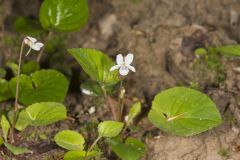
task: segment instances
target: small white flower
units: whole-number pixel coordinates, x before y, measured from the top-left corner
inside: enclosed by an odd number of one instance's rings
[[[95,106],[91,107],[88,111],[90,115],[91,114],[95,113],[96,109],[95,110]]]
[[[125,76],[129,73],[129,69],[130,70],[134,72],[136,72],[135,68],[134,67],[130,65],[133,61],[133,57],[134,57],[132,53],[129,53],[127,56],[123,57],[122,54],[118,54],[116,58],[116,63],[118,64],[110,68],[110,71],[115,71],[113,70],[119,69],[119,71],[120,75]]]
[[[30,47],[32,49],[38,51],[44,46],[44,44],[40,42],[37,42],[37,39],[36,39],[32,37],[28,36],[24,38],[24,43]]]

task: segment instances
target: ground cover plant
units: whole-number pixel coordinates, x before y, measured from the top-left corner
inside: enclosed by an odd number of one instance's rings
[[[0,113],[1,118],[0,123],[0,159],[28,159],[37,154],[34,146],[39,146],[37,137],[45,144],[53,146],[61,152],[60,156],[56,158],[44,158],[48,159],[81,160],[100,159],[111,159],[134,160],[143,159],[148,153],[148,146],[146,142],[146,137],[151,137],[151,131],[160,131],[173,137],[194,137],[214,130],[225,122],[224,116],[213,99],[200,88],[198,82],[188,81],[188,85],[180,84],[159,90],[152,95],[152,99],[147,102],[138,98],[131,101],[127,93],[136,86],[130,84],[128,77],[137,75],[140,70],[137,64],[137,53],[127,46],[129,51],[119,51],[116,56],[108,56],[112,54],[96,48],[80,46],[72,48],[67,41],[70,34],[79,30],[88,23],[89,15],[89,3],[85,0],[45,0],[40,4],[39,19],[33,20],[23,16],[17,17],[14,23],[15,28],[19,33],[21,38],[17,39],[18,63],[12,61],[6,62],[0,71],[0,99],[2,106]],[[215,81],[218,85],[226,80],[225,68],[221,60],[222,56],[227,61],[240,56],[240,45],[205,46],[195,47],[191,54],[195,60],[193,66],[204,72],[216,74]],[[87,112],[79,110],[81,116],[86,116],[88,120],[78,121],[75,115],[71,113],[73,109],[66,100],[71,93],[73,87],[76,95],[80,95],[95,105],[87,105]],[[37,133],[39,128],[46,129],[51,125],[55,130],[48,135]],[[50,64],[54,63],[55,57],[59,60],[60,65],[52,67]],[[225,149],[221,149],[218,154],[224,156],[229,154]],[[95,117],[91,117],[98,109],[104,113]],[[71,70],[73,66],[77,68],[77,77]],[[143,123],[139,122],[143,120],[149,125],[142,127]],[[67,122],[65,126],[61,128],[59,124]],[[66,57],[71,58],[71,62],[65,61]],[[139,83],[140,86],[147,87],[145,83]],[[80,79],[80,83],[73,84]],[[144,81],[145,77],[140,77]]]

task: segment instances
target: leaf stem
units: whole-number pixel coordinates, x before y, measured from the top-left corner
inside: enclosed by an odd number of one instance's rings
[[[13,143],[14,141],[14,130],[16,123],[18,108],[18,103],[19,93],[19,89],[20,73],[21,69],[22,57],[24,45],[24,40],[21,45],[20,53],[19,56],[18,67],[17,74],[16,89],[15,101],[14,105],[13,120],[10,133],[10,142]],[[29,49],[28,53],[32,50],[30,49]]]
[[[40,53],[39,53],[36,61],[39,63],[42,57],[45,46],[44,45],[43,49],[41,49]],[[48,44],[47,43],[50,39],[52,36],[53,32],[51,31],[49,31],[46,39],[44,44]]]
[[[102,137],[100,136],[97,137],[97,138],[88,149],[86,152],[84,160],[85,158],[86,160],[87,155],[93,148]]]
[[[110,101],[110,99],[107,94],[105,87],[102,85],[101,88],[102,89],[104,98],[107,103],[107,108],[108,106],[109,111],[111,111],[114,121],[115,120],[117,119],[116,109],[115,111],[114,105],[113,107]]]

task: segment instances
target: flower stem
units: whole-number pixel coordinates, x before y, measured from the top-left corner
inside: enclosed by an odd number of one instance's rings
[[[36,61],[39,63],[42,57],[45,46],[44,46],[43,50],[42,48],[38,56]],[[49,30],[47,37],[45,41],[45,44],[47,44],[47,43],[50,39],[52,37],[52,33],[54,32],[50,31]]]
[[[17,75],[16,90],[15,101],[14,105],[13,120],[10,133],[10,140],[12,144],[14,141],[14,130],[16,122],[18,109],[19,109],[18,106],[19,89],[20,74],[21,68],[22,57],[24,45],[24,40],[21,45],[21,48],[19,57],[18,66]],[[30,48],[28,52],[32,51],[31,50]]]
[[[119,94],[118,101],[119,105],[118,116],[118,120],[121,121],[123,120],[123,116],[124,106],[123,104],[125,95],[125,90],[123,86],[123,84],[124,78],[121,78],[119,90]]]
[[[117,118],[116,110],[115,109],[113,105],[112,107],[111,101],[107,94],[106,90],[104,86],[102,86],[101,89],[102,89],[104,98],[107,103],[107,108],[108,106],[109,111],[111,111],[112,115],[114,120],[118,119]]]

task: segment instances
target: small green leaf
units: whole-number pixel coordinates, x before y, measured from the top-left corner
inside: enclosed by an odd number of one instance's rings
[[[101,137],[115,137],[120,134],[120,133],[122,129],[124,124],[122,122],[112,121],[103,121],[105,122],[101,122],[98,126],[98,130],[100,138]]]
[[[74,57],[78,62],[86,73],[94,80],[105,85],[109,85],[116,84],[119,80],[118,75],[118,71],[116,71],[110,72],[110,68],[114,65],[115,65],[113,61],[105,54],[99,51],[92,49],[74,48],[76,49],[70,49],[68,50]]]
[[[8,133],[10,128],[10,124],[5,115],[2,115],[1,120],[1,124],[3,135],[5,141],[7,141]]]
[[[15,128],[20,131],[23,131],[29,124],[30,126],[30,121],[28,116],[25,111],[26,110],[21,110],[18,115],[18,117],[17,121],[15,125]],[[10,110],[8,113],[8,118],[11,124],[12,124],[13,120],[13,110]]]
[[[4,141],[3,140],[2,136],[0,134],[0,147],[2,145]]]
[[[77,132],[69,130],[65,130],[60,132],[56,135],[55,135],[54,139],[57,144],[61,147],[69,150],[80,151],[82,151],[84,149],[84,145],[85,141],[82,135]]]
[[[191,89],[183,87],[175,87],[162,92],[156,95],[152,103],[152,108],[149,113],[148,117],[150,121],[157,127],[164,131],[169,132],[176,135],[183,136],[188,136],[198,134],[205,131],[217,126],[222,122],[220,114],[216,107],[216,106],[208,96],[196,90]]]
[[[61,120],[66,119],[67,115],[66,114],[66,108],[63,104],[54,102],[43,102],[39,103],[36,103],[29,106],[25,109],[27,116],[28,114],[29,120],[29,124],[33,126],[41,126],[46,125],[57,122],[57,121]]]
[[[40,70],[33,73],[29,76],[25,75],[21,75],[20,79],[19,94],[19,101],[25,105],[29,105],[38,102],[45,102],[50,101],[59,102],[63,102],[64,99],[66,95],[68,88],[68,82],[64,75],[58,71],[49,69],[50,70]],[[16,77],[12,79],[11,79],[9,83],[12,94],[15,95],[16,85]]]
[[[87,23],[88,17],[88,5],[86,0],[45,0],[42,4],[40,10],[40,20],[43,27],[44,28],[49,30],[53,29],[55,30],[64,32],[75,31],[79,29]]]
[[[141,103],[139,102],[137,103],[135,103],[131,108],[128,115],[128,121],[131,122],[141,111]]]
[[[92,81],[88,81],[83,83],[82,83],[80,87],[82,92],[83,93],[87,95],[94,96],[98,96],[102,95],[102,91],[101,86],[97,83]]]
[[[43,32],[43,29],[40,24],[38,20],[34,19],[32,19],[25,17],[19,17],[15,20],[14,25],[14,27],[17,32],[22,33],[29,35],[37,36],[38,35]]]
[[[28,75],[40,69],[40,65],[35,61],[30,61],[28,62],[23,64],[21,72],[23,73],[21,74],[27,74]]]
[[[5,77],[7,73],[7,72],[4,68],[0,68],[0,78],[5,78]]]
[[[225,46],[217,47],[216,50],[222,54],[232,56],[240,56],[240,45],[227,45]]]
[[[6,64],[6,68],[7,66],[10,70],[11,68],[12,73],[15,75],[17,75],[18,65],[16,63],[12,62],[7,62]]]
[[[4,79],[1,79],[0,77],[0,89],[1,87],[0,94],[0,102],[7,100],[13,97],[9,87],[9,82]]]
[[[9,150],[15,155],[19,155],[25,153],[29,151],[27,148],[21,147],[16,147],[8,143],[4,142],[4,144],[7,148]]]
[[[87,153],[87,156],[85,151],[68,151],[64,156],[64,160],[89,160],[93,158],[99,157],[100,153],[98,152],[92,151]]]
[[[125,143],[122,143],[119,138],[115,138],[113,139],[108,139],[108,143],[110,144],[111,151],[112,149],[114,153],[123,160],[137,160],[139,159],[145,154],[146,148],[145,144],[144,144],[140,141],[136,139],[132,138],[128,138]]]
[[[199,55],[206,55],[208,53],[206,49],[204,48],[197,48],[194,52],[194,54]]]

